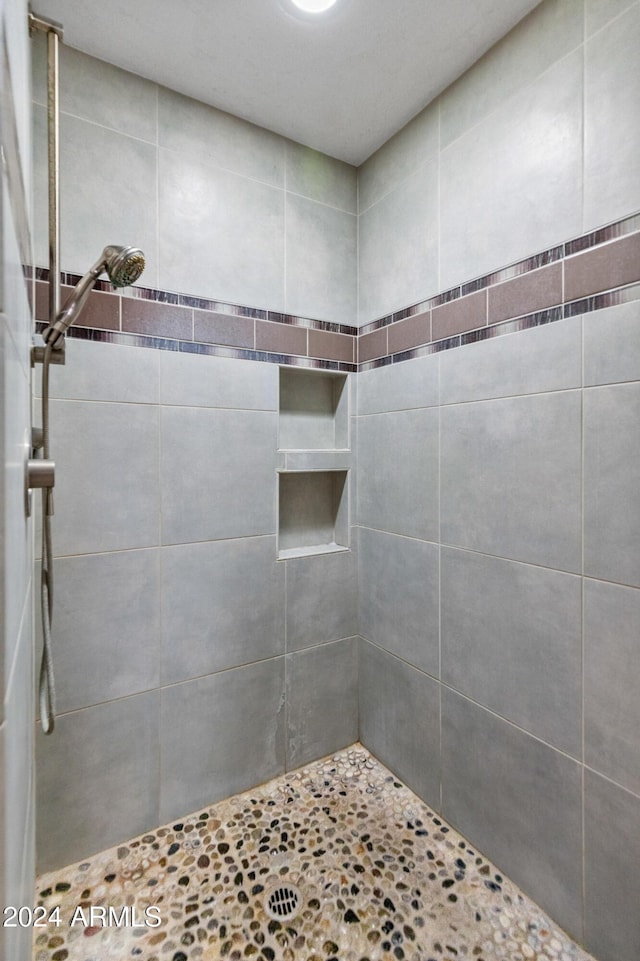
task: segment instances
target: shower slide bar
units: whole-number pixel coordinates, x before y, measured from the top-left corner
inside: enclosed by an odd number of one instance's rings
[[[33,345],[31,353],[31,364],[42,363],[42,427],[32,429],[32,457],[27,461],[25,482],[27,515],[30,515],[31,489],[41,488],[43,509],[42,528],[41,607],[43,634],[43,646],[39,685],[40,713],[43,733],[51,734],[55,725],[55,689],[52,658],[51,625],[53,606],[53,557],[51,527],[53,511],[53,489],[55,481],[55,463],[50,459],[49,440],[49,369],[51,364],[64,363],[65,332],[79,316],[99,278],[105,271],[113,287],[125,287],[134,284],[144,269],[145,261],[142,251],[135,247],[111,245],[105,247],[97,261],[80,280],[61,308],[60,301],[59,146],[59,76],[58,47],[63,35],[61,26],[29,13],[29,25],[31,36],[37,30],[46,32],[48,48],[47,77],[49,222],[49,322],[42,335],[44,346]]]

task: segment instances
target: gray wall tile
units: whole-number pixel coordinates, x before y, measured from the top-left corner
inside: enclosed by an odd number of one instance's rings
[[[65,365],[51,368],[50,381],[50,396],[58,398],[75,400],[157,404],[159,400],[159,372],[162,353],[157,351],[120,345],[108,345],[69,338],[65,346],[66,360]]]
[[[575,576],[458,550],[443,549],[441,570],[442,678],[444,682],[554,746],[578,758],[582,752],[581,695],[582,644],[581,633],[581,580]]]
[[[160,678],[160,553],[158,549],[58,558],[55,563],[54,663],[58,712],[64,713],[158,687]]]
[[[640,438],[640,383],[588,389],[584,391],[584,555],[585,573],[591,576],[640,587],[640,556],[638,550],[640,535],[640,516],[637,509],[637,494],[640,483],[640,460],[637,455]]]
[[[640,835],[640,799],[587,769],[585,775],[585,945],[601,961],[636,961],[640,942],[640,913],[637,909],[640,898],[640,862],[637,855],[637,840]]]
[[[284,191],[203,162],[186,153],[161,149],[159,159],[159,236],[160,286],[165,289],[187,292],[224,301],[284,311]],[[195,251],[206,251],[206,256],[197,256]]]
[[[219,167],[257,181],[279,187],[284,187],[284,171],[285,141],[276,134],[213,107],[180,94],[165,87],[158,87],[158,103],[159,145],[190,157],[196,162]]]
[[[284,626],[285,574],[283,565],[277,563],[275,536],[245,538],[165,548],[162,553],[162,587],[163,607],[162,630],[163,662],[163,683],[172,683],[275,656],[284,653]]]
[[[640,725],[640,675],[637,669],[640,631],[640,590],[586,579],[585,583],[584,612],[585,742],[585,763],[640,795],[640,742],[637,735]]]
[[[286,656],[287,734],[287,770],[291,770],[352,744],[358,737],[358,708],[357,704],[358,682],[357,637],[338,641]]]
[[[286,187],[288,191],[351,213],[357,213],[357,184],[358,172],[356,168],[342,161],[337,160],[310,148],[291,141],[286,141],[285,146],[286,170]]]
[[[438,163],[431,159],[379,201],[360,216],[359,237],[359,324],[365,324],[383,315],[419,301],[435,293],[438,288],[438,258],[436,236],[429,226],[437,222],[438,198]]]
[[[371,752],[393,771],[433,808],[440,811],[440,693],[438,683],[420,671],[365,641],[360,640],[359,703],[360,740]]]
[[[157,85],[139,76],[87,55],[66,45],[60,44],[60,109],[64,112],[118,131],[129,136],[157,144],[157,125],[158,91]],[[46,105],[46,86],[45,98],[39,101]]]
[[[159,767],[158,728],[159,692],[149,692],[58,717],[54,736],[46,739],[37,735],[37,802],[38,830],[37,835],[38,873],[53,870],[74,862],[152,828],[162,822],[158,808]]]
[[[357,578],[356,557],[353,551],[297,558],[286,561],[286,632],[288,653],[300,650],[325,641],[331,641],[353,636],[357,629]]]
[[[441,403],[447,404],[580,387],[582,374],[582,341],[581,318],[573,318],[532,329],[443,352],[440,357],[441,373]]]
[[[585,151],[584,184],[585,199],[584,230],[618,219],[640,208],[640,177],[636,160],[640,146],[640,122],[637,105],[640,94],[640,63],[636,55],[640,38],[640,6],[636,3],[622,16],[614,20],[587,43],[585,49]]]
[[[413,539],[360,528],[358,532],[359,588],[359,630],[366,638],[434,676],[439,676],[439,615],[438,608],[439,550],[436,545]]]
[[[441,98],[441,134],[443,147],[498,109],[503,102],[536,79],[539,75],[581,44],[583,39],[583,4],[561,0],[547,0],[539,5],[500,41],[496,44],[459,79],[450,86]]]
[[[275,533],[275,489],[276,413],[260,411],[212,410],[196,408],[164,407],[162,411],[162,452],[160,470],[162,497],[162,541],[165,545],[271,533]]]
[[[173,406],[276,410],[278,406],[278,368],[271,364],[225,358],[202,356],[173,352],[160,352],[161,389],[161,403]]]
[[[441,414],[441,534],[443,543],[577,573],[581,567],[581,400],[580,392],[568,391],[443,408]]]
[[[238,668],[166,688],[162,692],[160,735],[162,762],[162,776],[160,794],[160,824],[282,774],[285,766],[284,685],[284,657]]]
[[[358,522],[365,526],[435,541],[438,537],[438,447],[439,415],[436,409],[419,409],[360,417],[358,427]]]
[[[587,35],[589,36],[602,28],[611,20],[619,16],[630,8],[638,0],[586,0],[585,7]]]
[[[584,386],[608,384],[627,381],[640,380],[640,300],[588,313],[583,317],[584,331]]]
[[[124,244],[142,248],[147,263],[140,283],[153,287],[158,287],[157,220],[156,183],[157,175],[157,148],[152,144],[62,113],[60,125],[60,189],[65,205],[65,215],[61,222],[61,269],[82,274],[90,268],[106,244]],[[46,170],[46,112],[44,108],[34,107],[34,157],[35,260],[37,264],[48,265]]]
[[[348,324],[356,323],[356,279],[354,269],[357,246],[357,221],[354,215],[297,195],[288,194],[286,200],[286,277],[285,306],[289,313]]]
[[[580,765],[457,694],[444,688],[442,694],[442,812],[444,817],[526,891],[574,937],[580,938],[582,933],[581,872],[582,840],[581,809],[582,778]]]
[[[465,281],[489,270],[498,268],[582,231],[582,88],[583,59],[581,50],[564,58],[510,100],[505,102],[482,124],[469,130],[441,153],[440,255],[440,290]]]
[[[359,373],[357,378],[358,390],[358,415],[414,408],[430,407],[438,405],[439,356],[433,355]]]
[[[437,101],[427,107],[373,154],[358,170],[359,208],[361,214],[385,195],[395,186],[410,176],[428,159],[436,154],[439,146],[439,104]]]
[[[135,404],[92,403],[56,400],[51,403],[51,429],[56,451],[55,524],[56,531],[55,553],[65,555],[154,546],[159,542],[160,505],[158,479],[158,411],[154,407]]]

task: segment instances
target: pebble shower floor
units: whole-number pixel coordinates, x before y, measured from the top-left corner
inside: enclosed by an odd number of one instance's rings
[[[34,961],[243,961],[394,961],[593,961],[527,897],[364,749],[359,744],[351,748],[71,866],[38,878],[37,901],[49,914],[57,909],[61,924],[34,928]]]

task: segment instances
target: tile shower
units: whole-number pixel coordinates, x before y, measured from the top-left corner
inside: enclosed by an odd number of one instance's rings
[[[54,381],[53,419],[59,468],[56,515],[59,723],[53,740],[37,739],[38,871],[58,869],[360,741],[602,961],[636,961],[640,880],[632,841],[640,835],[637,720],[638,555],[637,466],[640,365],[638,270],[637,98],[640,76],[634,52],[640,29],[640,3],[548,0],[358,171],[70,50],[63,57],[63,268],[75,272],[115,229],[150,255],[143,295],[96,292]],[[337,540],[350,551],[277,559],[281,530],[276,481],[295,472],[348,475],[339,500],[350,515]],[[281,442],[281,370],[308,378],[346,377],[351,427],[320,452],[315,442]],[[124,198],[117,225],[111,210],[86,200],[105,192],[93,159],[108,150],[142,187]],[[35,263],[44,264],[42,167],[35,167]],[[42,136],[41,62],[35,58],[35,144]],[[197,251],[187,241],[186,220],[200,237]],[[118,89],[129,106],[113,104]]]

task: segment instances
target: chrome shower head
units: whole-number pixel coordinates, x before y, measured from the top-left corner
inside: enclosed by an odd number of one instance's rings
[[[89,294],[102,274],[105,270],[113,287],[125,287],[135,283],[144,269],[145,261],[142,251],[137,248],[112,245],[105,247],[100,258],[78,283],[53,322],[46,327],[42,335],[46,344],[51,343],[53,348],[59,349],[62,345],[65,332],[76,319],[84,306]]]
[[[137,248],[127,247],[107,246],[103,252],[102,258],[105,264],[105,268],[113,287],[126,287],[132,285],[138,279],[145,267],[145,259],[142,251]]]

